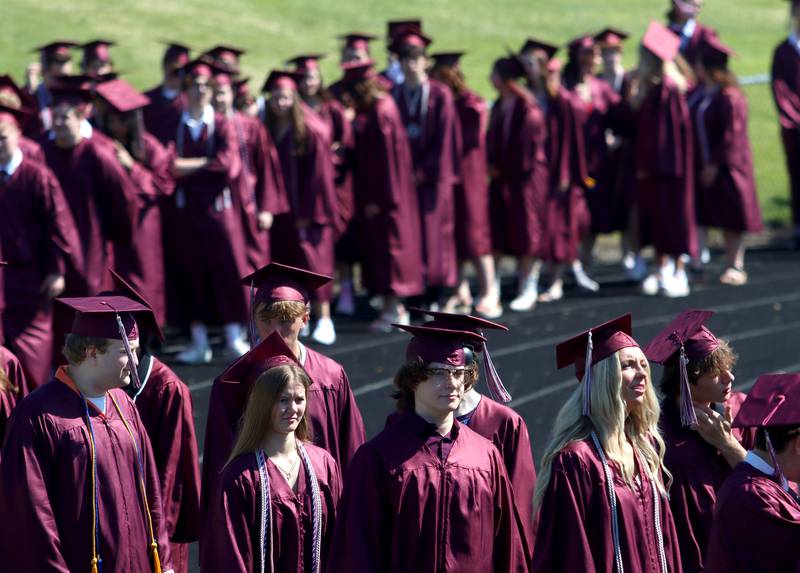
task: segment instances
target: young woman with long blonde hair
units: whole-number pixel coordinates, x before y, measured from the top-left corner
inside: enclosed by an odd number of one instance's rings
[[[201,563],[204,570],[253,572],[302,571],[317,573],[324,571],[341,485],[339,469],[331,455],[310,443],[311,427],[305,415],[307,408],[307,390],[311,382],[304,370],[288,355],[277,355],[266,360],[266,368],[253,385],[242,420],[240,431],[209,508],[205,526]]]
[[[575,390],[559,413],[538,474],[534,502],[539,512],[539,525],[534,551],[533,572],[596,571],[613,573],[649,571],[660,573],[682,571],[675,529],[667,498],[669,475],[663,466],[664,444],[658,429],[659,405],[652,383],[648,361],[631,335],[631,318],[628,314],[598,326],[557,346],[558,367],[575,364],[580,386]]]

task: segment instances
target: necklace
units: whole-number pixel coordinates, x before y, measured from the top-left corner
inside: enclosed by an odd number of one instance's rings
[[[283,468],[280,464],[278,464],[275,458],[270,458],[274,464],[285,477],[287,481],[291,481],[291,477],[294,473],[298,466],[300,461],[300,457],[298,455],[297,457],[288,471]]]

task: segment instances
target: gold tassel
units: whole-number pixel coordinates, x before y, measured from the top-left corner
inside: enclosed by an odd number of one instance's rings
[[[162,570],[158,551],[157,544],[154,540],[151,545],[153,553],[153,561],[154,573],[162,573]]]
[[[99,558],[95,557],[91,560],[91,573],[98,573],[98,559]]]

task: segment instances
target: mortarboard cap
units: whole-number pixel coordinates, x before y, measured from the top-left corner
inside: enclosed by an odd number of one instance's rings
[[[98,39],[86,43],[81,46],[83,53],[83,61],[87,62],[95,61],[110,62],[111,60],[109,47],[116,45],[114,41]]]
[[[448,329],[453,330],[470,331],[482,336],[483,329],[508,331],[508,327],[486,319],[469,315],[429,311],[411,308],[408,310],[424,313],[433,317],[432,321],[426,322],[424,326]],[[484,368],[487,380],[487,384],[494,399],[507,404],[512,399],[495,368],[485,339],[480,345],[472,349],[477,352],[482,352],[484,357]]]
[[[269,74],[262,87],[262,92],[266,92],[286,87],[295,90],[297,89],[297,85],[302,78],[297,72],[293,72],[282,70],[272,70]]]
[[[406,347],[406,359],[411,360],[418,358],[427,363],[436,362],[458,367],[470,365],[473,361],[474,357],[472,348],[480,345],[486,341],[484,337],[472,331],[440,328],[428,326],[414,326],[395,324],[393,326],[410,333],[413,337]]]
[[[617,28],[607,27],[594,36],[595,41],[605,47],[613,47],[621,45],[623,41],[629,38],[630,34]]]
[[[587,330],[561,343],[556,346],[557,369],[563,368],[574,363],[578,380],[583,380],[584,384],[583,415],[590,415],[590,400],[592,377],[591,367],[623,348],[638,347],[638,343],[632,338],[632,316],[628,313]]]
[[[181,67],[190,61],[190,48],[185,45],[179,43],[167,41],[161,42],[167,45],[162,60],[163,65],[170,64],[176,67]]]
[[[696,17],[700,10],[700,7],[696,1],[690,0],[672,0],[672,4],[674,7],[676,9],[684,15],[690,17]]]
[[[413,50],[424,50],[431,44],[433,40],[420,32],[412,30],[399,31],[390,45],[390,50],[395,53],[405,52]]]
[[[256,304],[263,302],[267,304],[279,301],[295,301],[307,303],[309,299],[309,293],[323,286],[333,280],[332,277],[315,273],[307,270],[272,262],[241,279],[240,283],[255,289],[254,298]]]
[[[202,76],[211,78],[216,71],[220,71],[221,69],[208,59],[202,56],[201,56],[186,63],[180,70],[187,76],[194,77]]]
[[[662,61],[671,61],[675,58],[679,51],[681,41],[678,35],[662,24],[652,20],[642,40],[642,45],[655,56]]]
[[[494,63],[494,69],[503,77],[507,79],[516,79],[525,76],[525,69],[522,63],[518,57],[514,55],[510,55],[497,59]]]
[[[24,107],[23,103],[27,100],[26,95],[9,74],[4,75],[0,75],[0,102],[8,107],[19,109]]]
[[[723,68],[727,67],[729,58],[735,55],[734,51],[723,43],[717,36],[712,34],[704,37],[700,50],[700,55],[701,61],[705,67],[714,68]]]
[[[407,20],[395,20],[387,22],[387,37],[391,44],[397,35],[402,32],[409,31],[418,33],[422,33],[422,21],[419,19],[411,19]]]
[[[54,106],[60,103],[66,103],[77,106],[82,106],[91,102],[92,100],[92,89],[73,87],[66,87],[54,86],[50,91],[53,101]]]
[[[120,275],[112,269],[108,269],[112,278],[114,293],[126,297],[147,307],[148,311],[135,313],[136,319],[141,331],[147,336],[154,335],[163,343],[165,338],[156,318],[151,305],[144,296],[140,294],[137,290]]]
[[[72,56],[71,52],[72,48],[80,47],[79,43],[67,40],[59,40],[35,48],[31,51],[35,53],[40,53],[44,60],[49,61],[66,61],[70,60]]]
[[[549,61],[559,50],[559,46],[548,42],[532,38],[527,38],[521,48],[519,53],[524,53],[536,50],[540,50],[545,52]]]
[[[340,66],[343,72],[343,83],[350,85],[375,76],[374,64],[375,64],[374,60],[370,59],[365,61],[354,61],[345,63]]]
[[[430,55],[431,59],[432,58],[434,66],[454,67],[458,65],[465,52],[461,51],[453,51],[449,52],[438,52]]]
[[[319,60],[324,58],[326,54],[316,53],[306,54],[296,56],[284,62],[288,65],[292,65],[295,67],[295,71],[300,72],[305,72],[311,69],[319,69]]]
[[[93,88],[97,78],[87,74],[73,74],[69,75],[59,75],[54,77],[54,89],[75,89],[90,90]]]
[[[206,51],[203,55],[211,59],[217,64],[222,66],[235,75],[238,74],[240,57],[246,53],[246,50],[228,45],[220,44]]]
[[[0,103],[0,123],[7,122],[14,124],[21,129],[23,125],[35,117],[36,115],[22,108],[16,108]]]
[[[113,109],[119,113],[125,113],[145,107],[150,103],[150,99],[135,88],[129,83],[122,79],[115,79],[99,84],[96,89],[96,94],[108,103]]]
[[[593,36],[589,35],[582,35],[570,41],[567,47],[569,58],[572,60],[576,59],[580,52],[585,49],[593,49],[595,45],[595,40]]]
[[[733,427],[762,427],[767,428],[777,426],[800,426],[800,373],[785,373],[783,374],[766,374],[759,376],[755,384],[750,390],[737,415],[733,422]]]
[[[360,32],[351,32],[337,37],[345,42],[345,47],[357,50],[362,50],[369,51],[369,42],[370,42],[378,38],[374,35]]]

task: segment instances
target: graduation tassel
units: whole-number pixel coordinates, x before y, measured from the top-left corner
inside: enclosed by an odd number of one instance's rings
[[[158,551],[157,543],[153,540],[151,544],[153,563],[153,573],[162,573],[161,563]]]
[[[779,480],[780,485],[785,489],[788,490],[788,482],[783,473],[775,451],[769,435],[769,431],[764,427],[765,439],[766,443],[771,459],[774,470],[773,477]]]
[[[116,318],[119,332],[131,367],[129,368],[130,372],[131,384],[136,391],[141,387],[138,370],[138,360],[130,345],[123,323],[119,314],[117,314]]]
[[[255,319],[255,296],[254,279],[251,279],[250,286],[250,316],[248,332],[249,343],[251,348],[255,347],[257,339],[257,335]]]
[[[591,412],[591,400],[592,378],[592,360],[593,346],[592,333],[590,329],[588,333],[588,338],[586,350],[584,376],[583,380],[584,386],[583,390],[582,411],[582,415],[586,416],[590,416]]]
[[[680,412],[681,422],[683,426],[692,426],[697,424],[697,418],[694,409],[688,378],[687,365],[689,361],[685,354],[685,349],[681,343],[679,360],[680,376]]]
[[[484,369],[487,380],[487,385],[493,398],[497,401],[503,403],[507,403],[511,401],[512,397],[504,386],[490,356],[487,344],[484,341],[482,350],[484,358]]]

